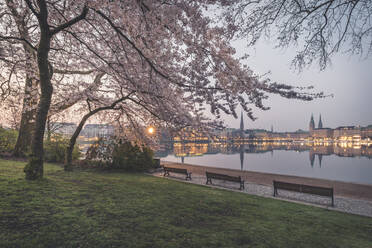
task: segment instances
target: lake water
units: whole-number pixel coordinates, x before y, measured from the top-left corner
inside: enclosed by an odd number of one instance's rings
[[[217,145],[188,143],[186,144],[175,144],[162,151],[157,153],[162,161],[169,161],[190,164],[240,170],[307,177],[365,184],[372,184],[372,147],[363,147],[346,144],[342,145],[334,144],[326,144],[322,145],[281,143],[277,144],[272,143],[268,145],[261,143],[257,144],[235,145]]]

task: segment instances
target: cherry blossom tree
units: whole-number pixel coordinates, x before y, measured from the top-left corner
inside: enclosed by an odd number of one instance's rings
[[[38,77],[34,74],[37,70],[36,55],[36,49],[34,45],[37,41],[40,32],[35,28],[37,21],[32,18],[32,12],[26,7],[26,3],[22,2],[16,2],[12,0],[6,0],[5,3],[0,3],[1,9],[1,21],[6,25],[7,35],[0,36],[0,41],[3,45],[0,58],[2,61],[2,75],[9,75],[5,78],[0,78],[1,86],[1,99],[5,100],[9,96],[15,95],[22,96],[23,100],[21,115],[20,125],[16,125],[19,132],[16,145],[12,155],[16,156],[24,156],[26,152],[30,147],[32,130],[35,122],[37,107],[40,95],[38,91]],[[62,105],[60,102],[53,106],[50,116],[69,107],[78,102],[78,94],[74,97],[66,102],[64,98]],[[61,75],[82,75],[91,73],[93,71],[71,71],[61,70],[54,68],[55,73]],[[51,80],[55,80],[54,85],[59,85],[62,79],[53,79]],[[62,88],[58,86],[57,90]],[[62,76],[66,80],[66,76]],[[14,103],[9,105],[14,106]]]
[[[0,57],[3,63],[3,70],[7,70],[7,73],[2,73],[9,76],[5,79],[1,80],[2,99],[15,92],[20,95],[23,95],[23,101],[21,119],[19,129],[19,133],[14,151],[14,155],[19,156],[23,155],[30,143],[32,130],[36,111],[32,106],[36,106],[38,99],[38,93],[37,86],[38,82],[35,77],[32,76],[32,71],[38,69],[34,67],[35,63],[36,55],[35,51],[29,42],[33,39],[33,34],[29,32],[28,23],[30,14],[27,8],[17,8],[17,7],[12,0],[6,0],[5,3],[0,3],[1,9],[1,22],[5,24],[8,36],[2,36],[0,40],[4,48]],[[16,82],[20,82],[24,81],[23,93],[19,88],[12,85]],[[6,39],[10,37],[17,37],[17,39]]]
[[[300,88],[260,79],[235,56],[235,50],[229,45],[228,29],[217,25],[217,20],[212,20],[205,15],[209,7],[214,7],[217,1],[141,1],[137,0],[121,1],[106,1],[102,0],[84,1],[47,1],[13,0],[14,7],[32,13],[30,17],[36,30],[34,38],[27,39],[16,33],[9,33],[7,27],[0,30],[0,41],[20,41],[30,46],[34,51],[36,58],[30,68],[38,68],[32,74],[36,79],[40,88],[40,97],[38,103],[34,133],[31,147],[32,155],[25,169],[27,179],[37,179],[43,176],[43,140],[46,120],[51,108],[52,101],[58,102],[52,91],[69,80],[58,80],[58,73],[79,71],[105,75],[94,87],[84,87],[84,80],[68,83],[69,87],[84,88],[89,89],[82,94],[88,106],[87,119],[97,110],[115,110],[127,119],[134,128],[142,119],[149,118],[177,126],[195,126],[210,121],[203,116],[206,106],[218,121],[222,112],[237,117],[236,109],[239,105],[245,110],[250,118],[254,119],[252,106],[262,109],[269,109],[261,102],[271,94],[278,94],[284,97],[310,100],[324,95],[305,92]],[[66,94],[65,98],[68,106],[70,101],[75,102],[73,94]]]
[[[15,130],[19,130],[21,119],[21,115],[19,111],[20,108],[21,110],[22,105],[18,103],[22,101],[22,97],[14,95],[15,96],[12,95],[7,97],[8,98],[3,101],[2,102],[2,106],[0,106],[1,117],[1,121],[0,125],[4,125],[9,127]]]

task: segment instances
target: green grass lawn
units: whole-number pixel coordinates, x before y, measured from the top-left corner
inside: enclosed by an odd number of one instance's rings
[[[372,247],[372,218],[351,215],[319,208],[216,189],[138,174],[111,173],[87,171],[64,172],[60,166],[47,164],[45,168],[45,179],[38,181],[25,181],[23,170],[24,163],[0,160],[0,247],[215,247],[349,247]]]

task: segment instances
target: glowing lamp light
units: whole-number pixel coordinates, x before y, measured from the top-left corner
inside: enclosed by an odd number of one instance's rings
[[[149,127],[148,130],[147,130],[149,134],[153,134],[155,131],[156,130],[152,127]]]

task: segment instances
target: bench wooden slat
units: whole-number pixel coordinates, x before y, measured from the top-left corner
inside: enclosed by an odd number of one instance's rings
[[[334,199],[333,188],[322,187],[318,186],[314,186],[301,184],[289,183],[287,182],[273,181],[274,191],[274,198],[277,194],[277,189],[279,189],[297,192],[303,193],[314,194],[314,195],[327,196],[332,198],[332,206],[334,206]]]
[[[236,182],[240,183],[240,190],[244,189],[244,180],[242,180],[240,176],[233,176],[222,174],[214,173],[210,172],[206,172],[207,181],[206,184],[212,184],[211,178],[212,179],[213,177],[213,179],[229,181]]]
[[[331,197],[333,194],[333,188],[328,188],[313,186],[303,185],[302,188],[302,192],[305,193],[315,194],[323,196],[327,196]]]
[[[242,178],[228,175],[214,173],[206,172],[208,174],[207,177],[210,177],[215,179],[224,180],[232,181],[236,182],[240,182]]]
[[[186,174],[187,172],[187,170],[186,169],[178,168],[166,168],[166,170],[170,172],[179,173]]]
[[[297,184],[295,184],[283,182],[274,181],[274,187],[279,188],[285,190],[301,192],[301,185]]]

